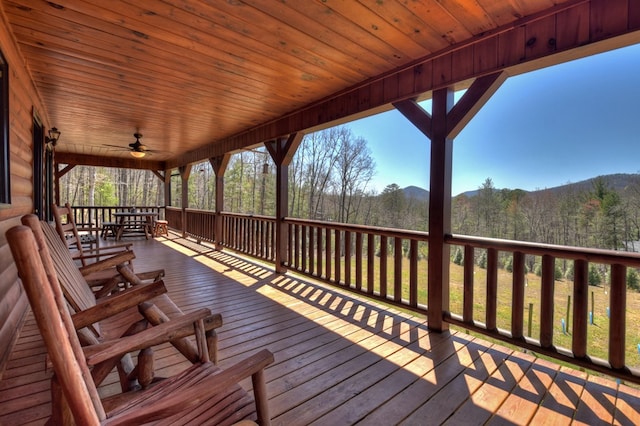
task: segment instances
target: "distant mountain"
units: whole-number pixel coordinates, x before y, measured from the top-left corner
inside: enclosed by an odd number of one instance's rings
[[[523,191],[527,193],[535,194],[547,191],[556,192],[573,191],[577,192],[588,191],[592,189],[594,180],[600,178],[604,180],[608,187],[613,189],[619,192],[623,191],[633,184],[640,184],[640,174],[622,174],[617,174],[603,175],[573,183],[569,183],[551,188],[538,189],[533,191]],[[403,193],[406,198],[421,201],[429,201],[429,191],[425,189],[415,186],[409,186],[402,189]],[[471,197],[478,195],[479,189],[464,192],[454,196],[454,198],[462,196]],[[500,188],[496,188],[496,191],[500,191]]]
[[[415,186],[409,186],[402,189],[403,193],[407,199],[414,199],[420,201],[429,201],[429,191],[419,187]]]
[[[601,178],[604,180],[608,187],[620,192],[625,190],[628,186],[640,183],[640,174],[612,174],[608,175],[603,175],[592,178],[574,183],[570,183],[563,185],[547,189],[555,192],[558,191],[571,190],[578,191],[588,191],[592,189],[594,180]]]
[[[603,175],[573,183],[569,183],[551,188],[538,189],[533,191],[524,191],[531,194],[541,193],[545,191],[558,192],[572,191],[579,192],[593,190],[593,183],[595,179],[601,178],[604,180],[608,187],[620,192],[626,190],[630,185],[640,183],[640,174],[611,174],[609,175]],[[479,189],[464,192],[453,197],[465,196],[470,198],[479,194]],[[498,192],[501,189],[495,188]]]

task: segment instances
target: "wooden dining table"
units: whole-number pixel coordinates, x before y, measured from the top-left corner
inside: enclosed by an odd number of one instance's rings
[[[158,212],[148,211],[130,211],[126,212],[118,212],[113,214],[117,219],[117,225],[116,240],[120,240],[123,236],[132,236],[144,234],[146,239],[153,235],[153,219],[158,216]]]

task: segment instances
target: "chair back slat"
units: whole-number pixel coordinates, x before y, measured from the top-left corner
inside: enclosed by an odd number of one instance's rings
[[[17,268],[53,366],[56,377],[62,388],[64,396],[77,424],[96,425],[106,417],[94,383],[92,379],[70,317],[65,300],[59,285],[55,271],[46,271],[43,263],[52,262],[46,245],[38,245],[31,229],[26,226],[18,226],[10,229],[6,234]]]
[[[82,263],[83,266],[86,266],[86,261],[84,257],[83,246],[85,242],[79,233],[75,222],[73,210],[68,202],[63,206],[58,206],[55,204],[51,204],[56,226],[56,230],[61,240],[66,244],[68,249],[76,249],[78,257]],[[89,236],[88,244],[96,244],[99,242],[91,236]]]
[[[52,265],[45,265],[47,272],[52,268],[60,279],[62,290],[68,302],[71,306],[74,312],[80,312],[96,305],[96,298],[90,287],[87,284],[65,245],[58,236],[53,228],[47,222],[41,221],[34,215],[27,215],[22,218],[22,223],[31,229],[38,243],[40,239],[43,244],[47,246],[52,260]],[[94,328],[98,327],[97,323]]]

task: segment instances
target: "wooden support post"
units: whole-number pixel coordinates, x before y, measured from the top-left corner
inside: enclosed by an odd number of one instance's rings
[[[215,207],[214,232],[215,248],[218,250],[222,250],[223,234],[222,212],[224,211],[224,175],[228,166],[231,156],[230,152],[223,155],[209,159],[211,165],[215,175]]]
[[[393,104],[400,112],[431,140],[430,175],[429,230],[428,303],[428,326],[430,330],[443,331],[449,329],[443,318],[444,312],[449,310],[449,276],[450,248],[445,239],[451,232],[451,191],[453,139],[464,127],[505,80],[506,76],[502,71],[475,80],[460,100],[454,106],[454,92],[452,87],[435,90],[432,97],[432,115],[421,108],[415,100],[406,100]]]
[[[191,165],[180,166],[179,171],[181,178],[181,184],[182,188],[181,195],[182,224],[182,238],[186,237],[187,221],[186,214],[186,210],[188,207],[188,184],[189,178],[191,171]]]
[[[288,167],[291,162],[294,155],[302,140],[304,134],[300,132],[289,135],[289,138],[281,138],[265,143],[265,145],[271,156],[276,166],[276,210],[275,233],[275,270],[278,274],[286,272],[285,262],[288,258],[288,228],[283,220],[288,216]]]
[[[172,205],[171,194],[171,170],[165,170],[163,184],[164,182],[164,204],[166,208],[166,206],[170,206]],[[165,212],[165,217],[164,217],[166,220],[166,209]]]
[[[68,165],[61,170],[59,168],[60,164],[56,162],[55,165],[55,174],[54,178],[55,184],[55,205],[61,205],[60,200],[60,178],[72,170],[76,165]]]

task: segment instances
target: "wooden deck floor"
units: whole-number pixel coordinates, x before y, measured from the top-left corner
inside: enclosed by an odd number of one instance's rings
[[[232,255],[214,251],[172,236],[172,240],[136,241],[136,270],[164,268],[167,273],[165,281],[173,300],[187,312],[201,306],[222,313],[225,324],[220,331],[220,364],[224,367],[261,348],[267,348],[274,353],[276,361],[266,372],[272,417],[275,425],[337,425],[360,424],[374,425],[411,424],[422,425],[445,424],[640,424],[640,392],[633,388],[567,368],[457,332],[443,334],[429,333],[424,318],[412,316],[294,276],[274,274],[270,269]],[[49,392],[49,372],[45,371],[45,351],[33,319],[28,317],[9,364],[0,381],[0,425],[43,424],[50,411]],[[168,345],[156,351],[156,362],[166,374],[186,366],[174,349]],[[115,377],[100,390],[105,395],[116,390]]]

